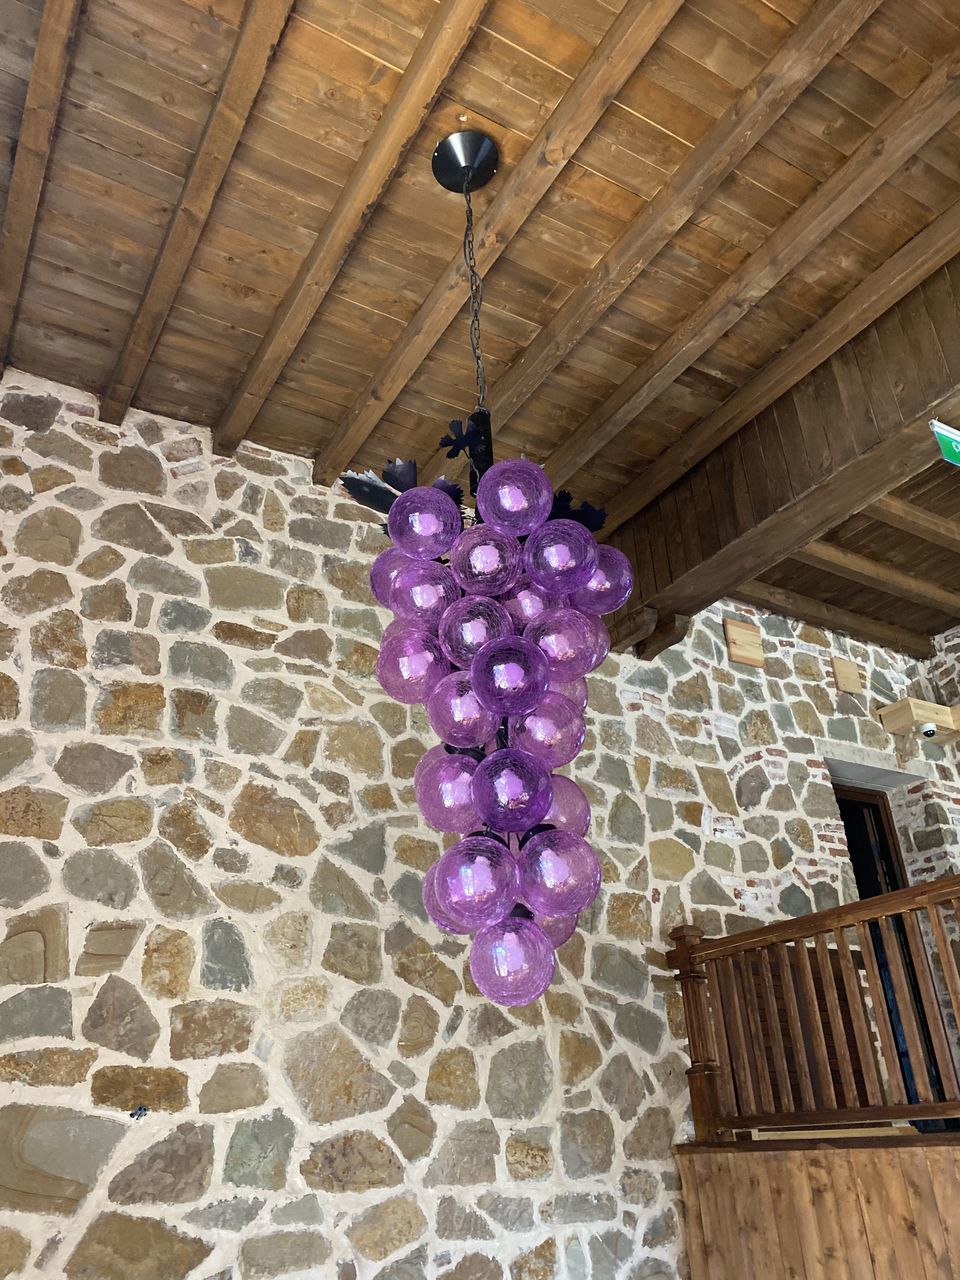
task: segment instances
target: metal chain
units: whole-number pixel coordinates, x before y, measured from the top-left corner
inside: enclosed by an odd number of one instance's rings
[[[480,318],[483,296],[483,282],[477,270],[474,237],[474,221],[470,188],[472,174],[468,171],[465,177],[463,191],[466,207],[466,223],[463,244],[463,257],[468,272],[470,293],[470,320],[469,331],[471,348],[476,368],[477,398],[477,409],[484,409],[486,405],[486,379],[480,343]]]

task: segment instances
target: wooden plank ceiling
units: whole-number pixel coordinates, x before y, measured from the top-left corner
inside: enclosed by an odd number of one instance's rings
[[[738,488],[723,458],[760,466],[774,402],[825,368],[858,369],[860,395],[877,393],[855,344],[880,325],[890,402],[897,406],[929,339],[939,358],[927,400],[953,410],[960,369],[948,345],[960,297],[949,262],[960,250],[960,0],[254,0],[0,0],[0,186],[6,207],[0,237],[0,360],[100,393],[104,418],[119,422],[129,405],[210,426],[221,452],[246,439],[316,457],[318,480],[397,456],[418,458],[428,478],[452,469],[435,451],[448,419],[470,411],[474,381],[463,310],[462,201],[435,186],[428,159],[438,138],[461,127],[487,130],[502,148],[501,173],[475,200],[485,293],[484,342],[499,455],[526,452],[581,497],[609,505],[611,538],[649,568],[651,528],[666,529],[665,557],[617,625],[620,643],[682,631],[672,616],[713,599],[704,561],[730,543],[722,590],[918,651],[960,617],[960,487],[929,441],[909,443],[910,466],[881,465],[871,450],[893,448],[881,406],[870,407],[875,432],[857,435],[861,402],[819,400],[816,382],[795,424],[805,478],[775,494],[776,475]],[[756,527],[775,516],[778,537],[757,537]],[[680,496],[701,493],[696,520]]]

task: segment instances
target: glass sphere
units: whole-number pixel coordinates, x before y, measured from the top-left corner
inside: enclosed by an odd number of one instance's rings
[[[584,612],[597,615],[610,613],[623,606],[632,594],[634,580],[632,567],[626,555],[617,548],[603,544],[598,546],[598,560],[596,569],[584,585],[572,593],[570,603]]]
[[[473,686],[482,705],[499,716],[521,715],[537,706],[546,692],[549,676],[547,659],[535,643],[520,637],[506,637],[483,644],[473,661],[469,670]]]
[[[456,671],[440,680],[428,697],[426,703],[427,716],[433,730],[443,742],[455,747],[468,748],[481,746],[496,734],[500,721],[498,716],[481,705],[475,693],[468,672]]]
[[[464,933],[469,932],[466,926],[455,921],[443,911],[437,899],[435,882],[437,870],[437,863],[433,863],[427,870],[422,881],[422,899],[425,911],[434,925],[444,932],[453,933]]]
[[[552,802],[552,790],[549,773],[542,763],[529,753],[515,748],[506,748],[494,752],[481,761],[473,777],[472,790],[473,799],[484,825],[501,832],[516,832],[528,830],[542,821]]]
[[[553,504],[553,488],[543,469],[530,461],[518,459],[496,462],[479,480],[476,497],[477,507],[485,523],[495,529],[516,536],[529,535],[548,520]]]
[[[510,616],[517,634],[521,634],[526,626],[547,609],[559,607],[565,603],[565,597],[548,591],[534,584],[528,576],[523,575],[511,590],[501,597],[500,602]]]
[[[470,836],[454,845],[444,853],[436,864],[435,891],[441,911],[451,919],[472,931],[497,923],[513,909],[518,899],[519,874],[517,861],[506,846],[486,836]]]
[[[418,486],[403,493],[392,503],[388,516],[388,533],[398,549],[419,560],[432,560],[449,551],[462,529],[462,515],[457,505],[449,495],[436,487]]]
[[[534,710],[512,720],[510,724],[510,744],[537,757],[551,770],[573,760],[583,746],[586,730],[582,713],[570,699],[561,694],[548,691],[541,702]]]
[[[417,764],[414,777],[414,787],[419,807],[429,825],[440,831],[462,834],[476,830],[481,824],[480,816],[473,801],[472,782],[479,762],[470,755],[446,752],[441,745],[427,751]]]
[[[378,679],[383,689],[398,702],[415,703],[424,701],[437,682],[450,672],[450,664],[441,649],[437,637],[422,627],[408,626],[397,631],[381,643],[376,669]]]
[[[581,613],[581,615],[588,623],[592,633],[592,661],[590,670],[594,670],[601,665],[609,654],[611,646],[611,638],[607,626],[599,616]]]
[[[534,917],[534,922],[541,928],[555,948],[558,948],[571,938],[577,927],[578,917],[575,913],[570,915],[550,917],[538,915]]]
[[[370,582],[372,593],[381,605],[390,607],[390,591],[397,573],[403,568],[407,568],[417,563],[414,558],[395,547],[391,547],[378,555],[371,566],[370,575]]]
[[[390,606],[399,617],[436,629],[445,611],[462,594],[447,566],[428,561],[417,561],[410,566],[399,570],[394,579],[390,594]]]
[[[576,521],[560,519],[549,521],[527,539],[524,549],[524,564],[526,572],[533,582],[549,591],[567,595],[585,585],[597,568],[598,546],[591,532]]]
[[[544,612],[525,629],[524,638],[537,646],[546,658],[551,679],[564,683],[569,683],[585,675],[594,665],[598,641],[593,624],[595,620],[569,607],[562,607]],[[397,581],[396,592],[405,574],[400,574]]]
[[[549,916],[576,914],[591,904],[598,893],[601,880],[601,867],[595,851],[582,837],[560,830],[547,830],[532,836],[521,849],[518,860],[522,897],[534,913]]]
[[[566,776],[555,774],[551,779],[553,798],[543,822],[552,826],[579,836],[584,836],[589,828],[591,817],[590,807],[586,796],[578,784]]]
[[[567,683],[550,678],[549,690],[563,694],[567,697],[582,711],[586,709],[588,701],[588,689],[585,679],[581,678]]]
[[[507,592],[520,578],[522,570],[522,550],[516,538],[481,523],[464,530],[450,552],[450,569],[457,583],[465,592],[493,597]]]
[[[556,962],[553,947],[542,929],[531,920],[511,917],[480,931],[474,939],[469,958],[471,975],[478,989],[492,1002],[505,1006],[520,1006],[536,1000],[545,992],[553,977]]]
[[[479,650],[488,641],[512,635],[514,629],[510,615],[501,603],[480,596],[465,596],[448,607],[440,621],[439,638],[443,651],[454,666],[460,668],[468,668]]]

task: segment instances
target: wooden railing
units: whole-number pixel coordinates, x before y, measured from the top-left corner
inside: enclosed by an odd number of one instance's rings
[[[688,1074],[696,1139],[710,1142],[750,1129],[836,1126],[902,1119],[917,1120],[960,1116],[960,965],[960,879],[958,875],[726,938],[708,939],[692,925],[671,932],[675,948],[668,956],[682,989],[692,1066]]]

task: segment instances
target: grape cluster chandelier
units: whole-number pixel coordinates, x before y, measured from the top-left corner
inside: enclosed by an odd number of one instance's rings
[[[439,143],[432,163],[439,184],[463,195],[466,207],[464,258],[470,282],[470,339],[477,372],[477,405],[465,426],[457,420],[440,442],[450,458],[467,454],[475,509],[464,504],[462,489],[442,479],[429,486],[417,485],[417,463],[397,460],[381,474],[348,472],[340,479],[354,498],[386,514],[392,545],[375,559],[370,576],[373,595],[395,614],[382,636],[376,671],[382,688],[399,703],[422,703],[441,744],[428,749],[417,765],[413,784],[420,810],[430,827],[461,837],[423,875],[423,904],[430,919],[443,932],[472,935],[469,963],[475,985],[490,1001],[505,1006],[524,1005],[542,996],[555,974],[555,952],[575,931],[579,915],[600,891],[601,866],[587,836],[590,807],[582,788],[558,770],[572,762],[585,742],[586,677],[610,652],[610,635],[600,616],[623,606],[632,591],[632,569],[623,553],[594,539],[605,513],[553,489],[542,467],[523,459],[494,462],[480,338],[482,283],[476,268],[471,193],[488,182],[499,163],[496,147],[485,134],[464,130]]]

